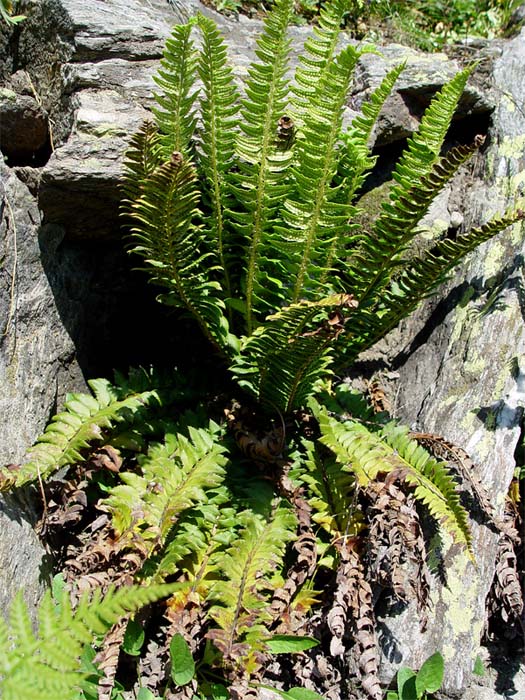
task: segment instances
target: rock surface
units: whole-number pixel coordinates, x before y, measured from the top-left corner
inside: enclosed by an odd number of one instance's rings
[[[0,315],[3,319],[0,362],[0,435],[4,461],[17,461],[62,400],[65,390],[83,387],[84,378],[103,372],[121,360],[155,362],[156,348],[167,345],[159,333],[152,299],[129,269],[119,238],[118,205],[123,153],[131,135],[151,110],[154,74],[171,24],[181,19],[164,0],[34,0],[21,8],[30,18],[9,42],[0,29],[0,70],[19,104],[26,90],[10,73],[25,70],[34,88],[32,96],[49,125],[51,152],[48,162],[31,167],[0,168],[2,202],[0,230],[4,259],[0,282]],[[514,469],[514,454],[521,432],[525,371],[525,341],[521,271],[523,234],[516,226],[473,256],[444,291],[442,300],[430,303],[390,339],[389,362],[399,374],[396,411],[423,430],[437,432],[471,451],[500,509]],[[435,209],[440,232],[485,220],[493,211],[502,210],[524,179],[525,122],[518,106],[525,91],[525,33],[515,39],[490,47],[483,82],[467,90],[450,139],[465,140],[492,124],[486,152],[464,171],[454,187],[443,194]],[[458,698],[472,682],[470,671],[479,649],[485,598],[493,576],[496,534],[474,522],[474,544],[478,570],[463,554],[447,557],[448,586],[435,587],[435,609],[426,634],[420,633],[414,609],[380,619],[384,657],[383,678],[388,682],[400,663],[416,667],[438,648],[447,659],[446,693]],[[349,117],[392,65],[406,58],[408,67],[377,126],[375,138],[386,167],[390,147],[411,134],[431,96],[458,69],[458,63],[442,55],[428,57],[400,46],[387,46],[380,55],[363,57],[349,108]],[[33,557],[32,564],[15,563],[0,581],[6,600],[12,596],[21,566],[33,576],[26,583],[36,597],[41,551],[25,520],[16,523],[15,508],[7,503],[0,513],[3,548],[21,537]],[[237,22],[214,15],[227,36],[236,77],[244,78],[260,24],[241,16]],[[140,348],[134,330],[138,325],[150,346]],[[298,27],[292,31],[296,46],[309,30]],[[22,147],[9,145],[4,153],[15,160]],[[494,87],[487,93],[486,86],[492,75]],[[0,548],[0,563],[8,550]]]

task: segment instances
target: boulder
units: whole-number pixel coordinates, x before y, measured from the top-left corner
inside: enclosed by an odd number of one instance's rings
[[[523,437],[523,408],[525,404],[525,337],[523,287],[524,225],[519,223],[473,253],[439,295],[405,323],[390,342],[405,349],[391,356],[392,366],[399,372],[395,412],[420,432],[437,433],[465,449],[476,463],[474,468],[500,515],[516,465],[515,453]],[[480,650],[480,640],[485,620],[485,600],[493,580],[498,534],[473,519],[474,561],[450,548],[446,556],[446,584],[434,590],[434,617],[426,633],[421,635],[413,609],[408,608],[400,616],[382,618],[384,655],[392,662],[417,667],[438,648],[446,660],[445,690],[452,696],[461,694],[472,681],[471,672]],[[525,29],[520,35],[502,45],[500,55],[494,60],[492,93],[495,105],[486,151],[463,170],[452,197],[452,206],[461,206],[466,226],[476,225],[498,212],[522,204],[525,167],[525,115],[520,108],[525,88]],[[520,690],[509,677],[507,690]],[[475,176],[482,169],[484,178]]]

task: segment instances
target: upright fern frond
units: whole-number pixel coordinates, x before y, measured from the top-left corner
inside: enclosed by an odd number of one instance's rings
[[[156,83],[162,89],[162,93],[154,95],[160,107],[153,109],[161,136],[164,159],[169,158],[174,151],[183,153],[187,158],[189,154],[189,142],[194,133],[197,121],[194,104],[198,96],[198,90],[193,89],[196,83],[197,73],[196,53],[190,35],[195,21],[191,20],[186,25],[177,25],[173,28],[172,37],[167,40],[163,58],[158,73],[154,78]]]
[[[280,583],[280,570],[286,545],[295,537],[296,518],[290,508],[284,503],[276,503],[267,519],[246,511],[241,517],[244,526],[237,539],[227,551],[219,554],[214,560],[214,568],[227,576],[213,584],[209,596],[210,607],[209,615],[217,624],[219,629],[209,631],[209,636],[228,662],[241,666],[244,658],[249,658],[253,651],[264,647],[264,640],[270,635],[262,624],[269,619],[267,606],[272,592]]]
[[[90,600],[86,594],[81,598],[77,609],[73,611],[65,595],[59,606],[55,605],[49,592],[44,595],[39,610],[39,629],[37,635],[33,632],[27,609],[20,594],[12,604],[9,625],[0,618],[0,695],[5,700],[37,699],[42,700],[78,700],[81,683],[88,674],[82,671],[80,658],[84,647],[106,633],[121,617],[170,594],[174,588],[173,583],[146,588],[137,586],[116,590],[110,587],[103,599],[98,591]]]
[[[125,168],[125,179],[123,189],[127,207],[142,194],[142,184],[155,170],[163,161],[162,146],[157,126],[147,120],[133,136],[130,142],[130,146],[126,153]]]
[[[322,81],[337,52],[338,42],[343,16],[347,8],[346,0],[336,0],[321,6],[319,21],[306,41],[304,47],[304,52],[300,57],[294,77],[295,82],[293,104],[294,115],[300,124],[310,110],[312,105],[317,102],[317,96],[321,91]]]
[[[205,179],[207,192],[210,202],[210,212],[205,221],[210,241],[216,242],[223,281],[223,285],[227,298],[232,298],[233,292],[229,277],[229,262],[227,258],[231,243],[228,239],[231,233],[225,211],[228,201],[227,176],[233,165],[234,148],[237,129],[238,95],[231,68],[226,65],[227,57],[225,44],[214,22],[202,15],[198,15],[197,20],[203,39],[198,65],[198,72],[204,86],[203,97],[200,102],[203,135],[199,163]]]
[[[152,574],[154,582],[161,582],[168,576],[178,573],[180,580],[181,574],[185,574],[188,585],[177,592],[176,597],[179,603],[183,597],[186,602],[191,592],[196,593],[203,602],[215,580],[211,574],[211,560],[216,553],[229,545],[237,535],[238,525],[238,509],[229,504],[224,488],[207,491],[205,502],[201,502],[181,513],[173,532],[169,534],[165,548],[158,560],[151,562],[150,568],[154,569]]]
[[[198,322],[204,333],[221,351],[228,347],[229,342],[228,325],[223,312],[224,304],[218,295],[220,284],[211,279],[207,272],[217,264],[216,256],[206,248],[202,228],[193,222],[198,213],[197,205],[199,198],[196,173],[193,166],[177,152],[161,165],[143,182],[142,196],[130,204],[129,215],[134,224],[131,233],[134,245],[131,250],[143,257],[151,281],[167,289],[166,293],[159,296],[160,301],[187,310]]]
[[[360,52],[351,46],[339,54],[327,67],[323,74],[319,88],[309,109],[303,116],[304,122],[298,136],[293,171],[296,187],[291,197],[285,201],[282,213],[285,226],[276,228],[284,246],[293,252],[295,260],[292,269],[293,290],[291,299],[294,303],[303,298],[314,298],[320,294],[327,294],[337,289],[337,282],[324,289],[320,284],[331,270],[327,267],[334,256],[332,249],[336,241],[343,247],[353,240],[348,222],[355,210],[352,206],[338,198],[338,188],[332,186],[337,169],[337,146],[341,130],[343,109]]]
[[[342,134],[343,145],[339,154],[338,175],[339,181],[344,183],[342,190],[345,201],[352,202],[358,190],[362,185],[368,172],[374,167],[377,158],[370,153],[370,141],[373,129],[386,100],[392,92],[394,86],[400,74],[405,68],[406,64],[402,63],[389,71],[380,84],[372,93],[369,98],[362,106],[362,113],[355,117],[347,131]]]
[[[246,98],[242,103],[240,134],[237,140],[236,150],[240,160],[240,172],[235,178],[235,185],[231,187],[239,206],[232,209],[232,214],[245,249],[245,314],[247,333],[251,334],[258,316],[265,315],[274,308],[268,298],[273,293],[280,297],[279,289],[273,289],[278,281],[265,266],[263,261],[266,235],[276,211],[287,189],[283,182],[285,173],[291,161],[291,154],[279,148],[276,138],[279,119],[284,115],[288,99],[288,90],[285,74],[287,70],[290,45],[287,30],[293,11],[293,0],[278,0],[273,11],[266,18],[263,32],[257,43],[256,54],[259,60],[250,66],[246,89]]]
[[[105,379],[97,379],[87,382],[94,395],[75,393],[67,396],[63,411],[54,417],[36,443],[28,452],[29,461],[19,467],[0,469],[0,491],[10,488],[18,487],[41,478],[45,478],[61,467],[84,461],[84,451],[90,444],[107,439],[108,431],[117,423],[132,415],[147,404],[159,403],[159,393],[153,390],[125,393]]]
[[[408,147],[398,162],[393,175],[397,184],[392,187],[388,203],[383,203],[383,210],[376,222],[370,235],[365,237],[360,248],[350,260],[348,272],[352,292],[363,308],[370,306],[388,283],[399,262],[400,257],[415,234],[415,226],[424,214],[432,198],[440,191],[438,187],[419,201],[414,199],[414,191],[422,180],[428,177],[439,157],[439,153],[454,113],[472,69],[468,68],[457,74],[435,97],[423,117],[418,131],[408,142]]]

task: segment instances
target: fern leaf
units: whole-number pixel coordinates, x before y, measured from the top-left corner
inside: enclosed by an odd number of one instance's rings
[[[81,598],[78,608],[73,612],[67,597],[62,601],[60,608],[53,603],[49,591],[43,596],[39,611],[40,624],[37,634],[32,632],[27,609],[20,594],[12,604],[9,626],[2,620],[0,624],[0,694],[3,700],[78,700],[81,681],[89,674],[82,671],[80,657],[85,645],[94,641],[96,635],[102,635],[124,615],[134,612],[145,605],[168,595],[173,591],[173,584],[144,588],[135,586],[118,590],[109,589],[103,599],[98,591],[90,601],[86,595]]]
[[[320,442],[329,448],[343,467],[353,473],[359,485],[364,488],[381,474],[385,474],[395,470],[400,472],[407,483],[414,488],[415,497],[428,508],[431,515],[460,543],[464,544],[471,552],[471,537],[467,521],[466,512],[460,504],[454,480],[444,464],[437,462],[421,447],[415,442],[406,437],[407,429],[389,423],[380,433],[371,432],[362,424],[350,421],[341,424],[324,411],[318,416],[322,435]]]
[[[327,375],[330,361],[330,345],[339,330],[328,322],[330,312],[340,309],[342,314],[345,306],[352,306],[351,298],[344,295],[333,295],[315,302],[303,301],[285,308],[267,319],[266,325],[258,328],[245,342],[231,369],[239,384],[256,396],[262,403],[284,412],[303,406],[313,390],[313,385],[317,379]]]
[[[337,170],[338,156],[337,145],[341,130],[343,109],[357,61],[361,54],[352,45],[339,54],[325,71],[315,100],[311,105],[309,111],[303,115],[304,121],[295,150],[296,163],[293,169],[294,178],[297,184],[295,193],[285,202],[282,213],[285,226],[275,228],[282,240],[281,245],[290,248],[295,254],[296,262],[292,268],[293,291],[291,301],[296,302],[302,298],[309,298],[320,293],[320,282],[331,272],[328,266],[332,264],[336,249],[351,244],[354,239],[348,222],[356,210],[345,201],[339,201],[339,188],[332,185]],[[325,288],[321,293],[329,294],[334,288]]]
[[[296,518],[290,508],[284,504],[278,502],[267,519],[248,512],[244,513],[244,527],[238,538],[226,552],[219,554],[214,561],[215,569],[227,575],[221,580],[216,582],[211,589],[208,598],[211,604],[209,615],[217,624],[220,629],[210,631],[209,636],[220,650],[227,661],[235,657],[236,645],[248,632],[251,636],[251,649],[259,647],[269,633],[262,625],[268,618],[267,606],[271,598],[272,591],[279,586],[279,581],[274,579],[276,570],[282,565],[282,560],[287,543],[295,537]]]
[[[374,166],[377,158],[371,155],[369,150],[372,131],[386,100],[391,93],[400,74],[405,68],[406,64],[402,63],[388,72],[379,85],[372,93],[369,99],[362,106],[362,112],[353,120],[351,125],[342,137],[343,145],[340,151],[338,167],[338,178],[335,182],[344,182],[343,195],[346,202],[351,202],[364,182],[366,175]]]
[[[259,60],[250,66],[246,88],[247,97],[243,102],[241,129],[236,145],[236,151],[240,159],[240,170],[231,189],[239,207],[232,208],[232,216],[236,223],[236,228],[246,250],[245,291],[245,317],[248,336],[252,332],[255,322],[255,315],[270,311],[267,299],[276,280],[261,273],[264,267],[261,258],[269,225],[282,198],[287,189],[283,182],[286,171],[291,161],[291,154],[278,149],[276,142],[276,132],[279,120],[285,112],[288,99],[285,75],[288,65],[290,40],[287,36],[287,29],[293,10],[293,0],[277,0],[273,9],[265,20],[263,32],[257,43],[256,54]],[[258,307],[256,296],[259,300],[262,309]]]
[[[305,441],[306,457],[299,477],[309,488],[309,497],[308,501],[313,510],[312,520],[325,530],[332,538],[337,537],[344,533],[351,536],[355,533],[358,520],[357,513],[352,513],[352,504],[355,491],[355,480],[353,474],[340,468],[340,464],[334,459],[327,458],[316,451],[313,443]]]
[[[161,67],[154,79],[158,86],[162,89],[162,93],[154,96],[160,107],[153,109],[160,132],[160,138],[163,148],[164,159],[168,159],[173,151],[189,156],[189,142],[195,130],[197,120],[193,104],[198,96],[198,90],[194,90],[197,76],[197,66],[196,53],[190,36],[195,20],[190,20],[187,24],[174,26],[171,38],[167,40]]]
[[[223,284],[227,297],[231,298],[233,294],[228,272],[227,255],[231,243],[228,239],[228,222],[225,215],[225,207],[228,197],[226,182],[227,173],[231,169],[234,155],[238,106],[238,92],[235,86],[232,70],[226,65],[227,57],[225,44],[214,21],[199,14],[197,21],[203,37],[202,46],[199,57],[198,72],[204,86],[203,97],[200,102],[202,117],[202,129],[205,136],[202,140],[199,161],[205,179],[210,205],[210,214],[206,218],[209,240],[216,242],[221,267],[224,278]]]
[[[102,441],[113,426],[136,412],[145,405],[158,401],[158,393],[152,390],[125,395],[108,381],[104,379],[95,379],[88,382],[94,394],[69,394],[64,405],[64,411],[55,416],[32,448],[28,451],[29,461],[13,471],[6,468],[0,471],[0,490],[20,486],[40,478],[44,478],[61,467],[83,461],[84,457],[83,451],[92,443]]]
[[[126,159],[124,163],[125,175],[123,190],[128,205],[142,194],[142,184],[155,170],[163,162],[161,143],[157,127],[151,121],[146,121],[132,137],[126,155]]]
[[[124,547],[129,539],[136,548],[150,556],[163,545],[179,514],[197,502],[206,503],[206,490],[219,486],[222,482],[226,460],[223,455],[224,449],[218,442],[211,425],[208,430],[189,427],[189,437],[179,434],[167,434],[164,443],[151,446],[147,455],[139,459],[141,474],[125,472],[119,474],[123,483],[114,487],[100,506],[112,514],[113,526]]]
[[[143,257],[151,282],[167,288],[167,292],[158,298],[165,303],[185,309],[196,319],[205,334],[219,350],[227,347],[230,341],[227,322],[223,312],[224,304],[218,295],[220,284],[210,279],[209,269],[215,267],[216,261],[215,256],[211,251],[207,252],[202,230],[193,221],[198,212],[197,205],[199,197],[196,174],[193,166],[177,152],[171,158],[156,169],[143,183],[143,195],[130,204],[129,214],[134,224],[131,234],[133,245],[131,251]]]
[[[317,101],[317,96],[320,92],[323,79],[337,52],[339,36],[344,14],[347,10],[347,3],[343,0],[336,0],[321,6],[318,23],[313,29],[312,35],[305,41],[303,54],[299,58],[299,62],[294,77],[295,82],[293,103],[294,113],[300,124],[311,109],[311,105]]]
[[[207,493],[207,503],[200,503],[181,514],[176,526],[170,534],[161,558],[155,568],[154,580],[159,581],[176,572],[185,574],[192,590],[197,592],[201,598],[205,598],[213,581],[208,580],[210,558],[220,549],[231,543],[236,534],[238,522],[237,517],[238,513],[236,508],[229,504],[223,489]]]
[[[446,279],[451,270],[467,255],[480,245],[493,237],[508,227],[525,219],[525,213],[520,210],[507,212],[503,217],[496,217],[485,224],[453,239],[447,238],[437,242],[424,256],[412,259],[401,273],[384,292],[379,309],[371,313],[356,314],[353,329],[355,336],[352,340],[345,358],[346,362],[350,361],[360,352],[372,345],[411,313],[423,299],[431,295]]]
[[[408,142],[408,146],[397,164],[393,175],[397,184],[391,189],[389,202],[383,204],[383,210],[376,222],[370,236],[364,238],[361,249],[349,262],[348,276],[351,280],[352,292],[363,308],[368,307],[386,285],[397,268],[401,255],[412,238],[416,225],[440,188],[424,188],[433,181],[428,179],[439,157],[439,153],[456,107],[473,67],[460,71],[434,98],[423,117],[418,131]],[[421,202],[416,197],[421,191],[425,191],[426,196],[421,197]],[[440,186],[447,182],[440,179]]]

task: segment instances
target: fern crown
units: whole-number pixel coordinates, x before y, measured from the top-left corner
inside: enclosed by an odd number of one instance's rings
[[[128,152],[125,215],[131,226],[131,249],[142,257],[151,280],[165,290],[158,300],[181,308],[195,318],[205,335],[227,359],[237,380],[262,403],[286,412],[302,406],[316,380],[330,372],[331,363],[347,364],[410,313],[421,299],[430,294],[465,253],[519,218],[514,212],[432,249],[421,258],[407,255],[419,222],[438,193],[481,142],[439,154],[450,123],[473,66],[460,72],[436,95],[393,172],[395,182],[371,230],[361,230],[356,223],[360,190],[375,161],[368,148],[373,126],[404,65],[391,69],[349,128],[342,130],[343,112],[359,57],[372,48],[339,47],[340,26],[347,3],[337,0],[327,4],[312,37],[307,40],[292,81],[288,79],[290,43],[287,33],[293,6],[292,0],[279,0],[265,21],[241,99],[227,60],[226,46],[213,21],[201,15],[173,29],[157,79],[155,122],[146,124],[135,136]],[[194,28],[201,33],[200,49],[191,40]],[[198,76],[203,86],[194,88]]]

